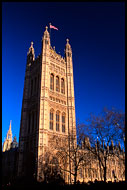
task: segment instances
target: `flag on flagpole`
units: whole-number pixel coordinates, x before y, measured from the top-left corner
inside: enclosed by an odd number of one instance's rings
[[[54,26],[50,24],[52,23],[50,23],[49,27],[50,25],[50,29],[52,28],[56,30],[57,30],[59,29]]]

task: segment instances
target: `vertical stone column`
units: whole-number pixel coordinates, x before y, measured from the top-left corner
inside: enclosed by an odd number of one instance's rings
[[[72,56],[72,52],[71,47],[69,43],[69,41],[67,38],[67,43],[65,49],[65,54],[66,68],[66,72],[67,88],[67,101],[68,117],[67,115],[68,119],[68,126],[69,142],[69,154],[71,154],[70,149],[71,148],[77,146],[76,133],[76,129],[75,114],[75,110],[74,93],[74,89],[73,72]],[[70,184],[73,179],[73,175],[72,177],[71,172],[73,170],[71,161],[69,158],[69,162],[70,178]],[[73,136],[73,140],[74,141],[70,140],[70,138],[72,139]]]
[[[76,139],[76,127],[75,112],[75,105],[74,90],[74,86],[73,71],[72,55],[71,45],[70,47],[69,41],[67,38],[67,42],[65,50],[66,65],[67,75],[67,91],[68,107],[68,112],[69,118],[68,116],[69,122],[69,131],[71,135],[72,133],[75,137]]]

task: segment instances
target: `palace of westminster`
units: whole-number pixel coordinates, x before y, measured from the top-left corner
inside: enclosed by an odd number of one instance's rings
[[[75,149],[77,147],[76,132],[75,105],[73,70],[72,51],[68,38],[65,47],[65,56],[64,58],[60,55],[56,53],[55,48],[51,48],[50,35],[48,31],[48,27],[45,28],[42,40],[42,48],[41,53],[35,58],[34,50],[32,41],[27,56],[27,60],[25,76],[22,106],[20,127],[19,146],[15,136],[13,141],[12,139],[11,122],[6,139],[3,144],[2,163],[2,168],[3,176],[22,176],[35,175],[38,181],[44,180],[44,167],[42,167],[46,162],[47,159],[50,165],[55,165],[52,161],[55,157],[61,168],[65,168],[62,170],[62,176],[67,183],[74,182],[74,175],[70,175],[69,169],[73,170],[73,165],[68,157],[64,156],[66,151],[60,151],[56,148],[62,141],[61,147],[66,147],[67,152],[74,144]],[[77,173],[77,181],[84,182],[99,180],[103,180],[100,171],[98,160],[91,160],[90,164],[80,166]],[[112,158],[108,160],[107,173],[107,181],[121,180],[125,180],[125,165],[115,154]],[[88,137],[84,142],[82,147],[77,151],[81,152],[88,151],[85,147],[85,143],[90,143]],[[120,156],[124,158],[124,152],[119,145]],[[73,136],[73,145],[70,141],[67,143],[68,136]],[[116,148],[112,146],[112,150]],[[47,154],[49,158],[46,158]]]

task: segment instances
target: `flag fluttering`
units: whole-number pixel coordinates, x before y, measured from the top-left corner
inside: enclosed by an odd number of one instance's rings
[[[52,25],[51,26],[51,22],[49,25],[51,30],[51,28],[52,28],[56,30],[58,30],[58,28]]]

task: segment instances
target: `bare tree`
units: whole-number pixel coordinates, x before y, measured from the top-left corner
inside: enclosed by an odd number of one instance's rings
[[[51,144],[51,147],[55,150],[57,155],[61,158],[62,163],[65,163],[59,165],[61,170],[61,171],[66,172],[70,174],[70,178],[72,175],[74,178],[74,183],[75,185],[77,181],[77,177],[79,169],[83,167],[84,166],[88,165],[89,162],[90,164],[91,158],[88,151],[84,149],[83,151],[82,146],[82,142],[80,138],[80,136],[79,134],[76,140],[76,137],[72,134],[71,134],[67,136],[62,138],[62,137],[59,138],[56,136],[54,134],[50,140]],[[78,133],[80,133],[80,129],[77,129]]]
[[[91,146],[88,147],[88,150],[92,152],[96,157],[99,161],[100,171],[102,167],[103,168],[104,174],[104,180],[106,183],[107,164],[108,159],[113,155],[116,154],[116,148],[114,151],[114,146],[113,141],[115,144],[115,146],[118,142],[118,139],[122,143],[124,142],[125,134],[124,135],[125,116],[122,112],[115,109],[114,108],[110,110],[106,108],[104,108],[104,109],[100,115],[98,116],[96,116],[92,114],[91,115],[90,119],[87,120],[87,122],[89,123],[80,125],[80,127],[82,130],[81,137],[82,139],[87,136],[88,136],[90,140]]]

